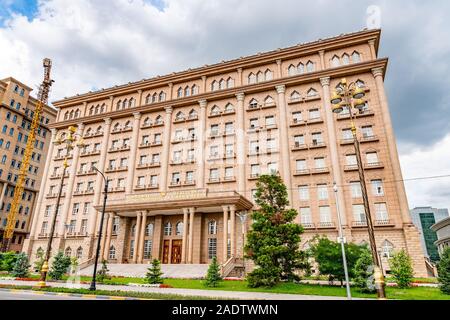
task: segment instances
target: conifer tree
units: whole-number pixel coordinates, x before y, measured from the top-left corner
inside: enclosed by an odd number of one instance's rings
[[[438,264],[438,280],[440,284],[440,289],[443,293],[448,294],[450,294],[450,247],[447,247],[442,254],[440,262]]]
[[[151,267],[148,268],[148,271],[146,275],[146,279],[149,284],[161,284],[164,282],[163,281],[162,277],[163,273],[161,270],[160,261],[157,259],[153,259]]]
[[[14,263],[13,268],[11,273],[14,277],[21,278],[26,278],[29,274],[29,269],[31,265],[29,264],[29,260],[26,254],[25,253],[21,253],[19,254],[18,254]]]
[[[61,280],[63,276],[67,273],[69,268],[71,264],[71,260],[70,257],[66,256],[62,251],[59,251],[55,256],[52,264],[51,269],[48,274],[51,279],[56,280]]]
[[[206,277],[205,285],[209,287],[218,287],[222,279],[220,272],[220,266],[217,261],[217,258],[214,256],[210,265],[209,265]]]

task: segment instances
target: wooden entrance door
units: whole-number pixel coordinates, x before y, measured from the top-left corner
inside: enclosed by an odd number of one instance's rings
[[[170,244],[170,240],[164,240],[163,251],[163,259],[162,263],[164,264],[168,264],[169,262],[169,258]]]
[[[173,240],[172,242],[171,263],[174,264],[180,264],[181,262],[182,240]]]

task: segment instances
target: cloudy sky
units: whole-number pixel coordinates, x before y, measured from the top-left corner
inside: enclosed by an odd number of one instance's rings
[[[300,0],[113,0],[0,0],[0,77],[13,76],[28,84],[38,85],[42,76],[41,59],[46,56],[53,59],[53,77],[56,81],[51,96],[53,100],[76,94],[211,63],[354,31],[380,25],[383,31],[380,55],[390,57],[390,63],[386,83],[401,159],[404,178],[409,179],[450,174],[450,97],[450,2],[445,0],[424,1],[412,0],[365,1],[329,0],[304,1]],[[411,207],[429,205],[450,208],[450,177],[435,179],[410,180],[405,182]]]

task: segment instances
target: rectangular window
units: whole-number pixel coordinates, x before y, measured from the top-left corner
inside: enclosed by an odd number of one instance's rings
[[[299,198],[301,201],[305,201],[309,200],[309,187],[305,185],[303,186],[299,186]]]
[[[90,206],[91,204],[90,202],[86,202],[85,201],[84,206],[83,214],[86,215],[89,213]]]
[[[256,118],[252,119],[250,121],[250,129],[255,129],[259,127],[259,120]]]
[[[361,198],[362,196],[362,192],[361,185],[359,181],[355,182],[350,182],[350,186],[352,198]]]
[[[317,185],[317,196],[319,200],[327,200],[328,198],[328,188],[326,184],[319,184],[321,185]]]
[[[144,240],[144,259],[151,259],[152,245],[152,240]]]
[[[360,204],[357,204],[353,205],[353,212],[354,218],[356,223],[362,224],[366,223],[366,219],[364,205]]]
[[[251,172],[252,176],[258,176],[260,173],[260,165],[258,164],[255,164],[251,165]]]
[[[87,219],[83,219],[81,222],[80,231],[81,234],[85,234],[87,231]]]
[[[362,126],[361,130],[362,132],[363,138],[369,138],[374,136],[373,131],[373,130],[372,126]]]
[[[321,206],[319,207],[320,221],[322,223],[331,223],[331,211],[329,206]]]
[[[357,164],[357,162],[356,155],[352,154],[350,155],[346,155],[346,165],[349,166],[356,166]]]
[[[211,259],[212,259],[217,256],[217,239],[215,238],[209,238],[208,241],[208,258]]]
[[[315,163],[315,168],[318,169],[322,169],[326,167],[325,164],[325,159],[323,158],[316,158],[314,159]]]
[[[225,170],[225,177],[228,178],[232,178],[234,175],[234,171],[233,167],[226,167]]]
[[[292,114],[294,123],[299,123],[303,120],[302,113],[300,112],[293,112]]]
[[[150,184],[152,187],[156,187],[158,184],[158,176],[156,175],[152,175],[150,178]]]
[[[137,183],[138,187],[143,187],[145,184],[145,176],[139,176],[138,179]]]
[[[347,140],[349,140],[353,138],[353,135],[351,129],[343,129],[342,132],[342,139]]]
[[[189,183],[193,183],[194,179],[194,175],[193,171],[187,171],[186,174],[186,182]]]
[[[375,180],[371,180],[372,189],[373,195],[378,196],[382,196],[384,195],[383,184],[381,179],[377,179]]]
[[[375,152],[369,152],[367,153],[366,154],[366,159],[368,164],[375,164],[379,162],[378,159],[377,153]]]
[[[266,116],[265,119],[265,123],[266,127],[274,126],[275,124],[275,117],[273,116]]]
[[[73,209],[72,214],[74,215],[78,214],[80,206],[80,204],[78,203],[74,203],[73,205]]]
[[[299,147],[305,144],[305,140],[304,135],[298,135],[294,137],[294,141],[295,147]]]
[[[219,179],[219,170],[216,168],[212,168],[214,169],[210,169],[210,180],[215,181]]]
[[[309,119],[312,120],[320,118],[320,114],[319,109],[312,109],[310,110],[309,111]]]
[[[313,146],[316,145],[323,143],[322,133],[318,132],[319,133],[313,133],[311,134],[312,140],[312,144]]]
[[[267,164],[268,174],[273,174],[271,175],[277,174],[278,170],[278,164],[276,162],[272,162]]]
[[[309,226],[312,225],[312,220],[311,211],[309,207],[302,207],[304,208],[300,208],[300,212],[301,224],[305,226]]]
[[[129,257],[132,258],[133,258],[134,254],[134,248],[135,240],[132,239],[130,242],[130,246]]]
[[[376,220],[379,222],[387,222],[389,219],[386,203],[375,203],[375,208]]]
[[[303,160],[296,160],[296,168],[297,172],[306,170],[307,168],[306,164],[306,160],[302,159]]]

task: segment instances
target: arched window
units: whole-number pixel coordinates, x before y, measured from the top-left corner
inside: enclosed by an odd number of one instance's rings
[[[227,103],[224,110],[225,110],[225,112],[229,113],[234,112],[234,108],[233,104],[229,103]]]
[[[104,102],[101,107],[101,113],[104,113],[106,110],[106,105]]]
[[[291,101],[297,101],[302,98],[301,97],[301,96],[299,92],[297,91],[293,91],[290,96]]]
[[[169,222],[167,222],[164,226],[164,235],[169,236],[172,234],[172,224]]]
[[[189,119],[193,119],[197,118],[197,111],[194,109],[192,109],[189,113]]]
[[[313,72],[315,68],[315,66],[313,62],[312,61],[308,61],[306,65],[306,68],[308,72]]]
[[[214,220],[212,220],[208,222],[208,234],[212,235],[216,235],[217,233],[217,222]]]
[[[227,79],[227,88],[233,88],[234,86],[234,79],[230,77]]]
[[[91,106],[90,110],[89,108],[89,115],[93,115],[94,111],[94,106]]]
[[[122,104],[122,109],[126,109],[127,107],[128,101],[129,100],[125,99]]]
[[[352,61],[353,63],[357,63],[361,62],[361,55],[356,51],[355,50],[352,54]]]
[[[252,108],[256,108],[258,106],[258,102],[254,97],[249,103],[250,107]]]
[[[183,235],[183,229],[184,225],[183,222],[179,221],[178,223],[177,221],[176,228],[176,235]]]
[[[250,73],[248,77],[248,84],[255,84],[256,82],[256,75],[254,73]]]
[[[80,115],[80,111],[78,108],[75,113],[75,118],[78,118]]]
[[[257,74],[257,82],[260,83],[258,82],[263,82],[265,78],[264,79],[264,75],[262,71],[259,71]]]
[[[339,57],[335,55],[332,59],[331,61],[332,65],[332,67],[339,67],[340,65],[340,61]]]
[[[96,105],[95,110],[95,114],[99,114],[100,112],[100,105]]]
[[[289,76],[293,76],[297,74],[297,70],[295,66],[291,64],[288,68],[288,74]]]
[[[382,257],[389,258],[390,258],[394,247],[392,243],[390,241],[386,240],[382,243],[381,249],[381,253]]]
[[[177,92],[177,97],[180,98],[183,96],[183,88],[180,87]]]
[[[131,123],[132,122],[128,121],[125,123],[125,127],[126,129],[131,128]]]
[[[144,120],[144,126],[150,126],[151,125],[151,121],[149,117],[146,117]]]
[[[152,103],[151,102],[151,96],[152,95],[148,94],[145,99],[145,103],[148,104]]]
[[[273,79],[273,72],[271,70],[267,69],[265,72],[265,81],[269,81]]]
[[[151,103],[152,102],[153,103],[157,102],[157,97],[158,99],[157,93],[154,93],[152,97]]]
[[[80,245],[80,248],[79,246],[76,252],[76,257],[77,259],[81,259],[83,254],[83,249]]]
[[[211,91],[214,91],[219,90],[219,84],[215,79],[211,84]]]
[[[192,95],[194,95],[198,94],[198,86],[194,84],[192,87],[191,92],[192,90]]]
[[[136,233],[136,224],[134,224],[133,226],[132,224],[131,231],[131,236],[134,237]]]
[[[214,105],[211,110],[211,115],[216,115],[220,114],[220,108],[216,105]]]
[[[114,246],[115,245],[111,245],[109,249],[109,259],[116,259],[116,250]]]
[[[342,62],[344,65],[348,65],[350,62],[350,58],[346,53],[344,54],[343,54],[342,58]]]
[[[160,102],[165,101],[166,96],[165,92],[161,91],[159,94],[159,100]]]
[[[4,142],[4,140],[2,139],[0,139],[0,146],[1,148]]]
[[[221,90],[226,88],[226,83],[224,79],[221,79],[219,82],[219,89]]]
[[[121,100],[119,100],[116,105],[116,110],[120,110],[121,108],[122,103]]]
[[[160,115],[158,115],[155,120],[155,124],[162,124],[163,123],[162,116]]]
[[[175,120],[177,121],[186,119],[185,118],[185,116],[183,112],[181,111],[179,111],[176,115],[176,116]]]
[[[74,117],[74,110],[71,110],[70,113],[69,119],[73,119]]]
[[[297,71],[299,74],[303,74],[305,72],[305,68],[303,63],[301,62],[300,62],[297,67]]]
[[[118,122],[114,125],[113,130],[113,132],[119,131],[120,127],[120,125]]]
[[[153,228],[154,228],[152,223],[150,223],[146,225],[145,234],[145,236],[149,236],[153,235]]]
[[[134,98],[130,98],[129,103],[128,101],[128,106],[129,108],[133,108],[135,105],[135,100]]]
[[[7,125],[4,125],[2,129],[2,133],[6,133],[7,131],[7,127],[8,129]]]
[[[318,95],[318,92],[313,88],[312,88],[308,90],[307,95],[309,97],[314,97]]]
[[[21,229],[25,229],[26,222],[24,220],[21,225]]]
[[[72,251],[73,250],[69,247],[68,246],[65,250],[65,256],[70,257],[71,257]]]
[[[102,126],[100,126],[98,127],[96,132],[100,134],[100,133],[104,133],[103,132]]]
[[[270,105],[274,103],[274,99],[270,96],[267,96],[264,101],[266,105]]]
[[[191,88],[188,86],[186,86],[184,90],[184,95],[187,97],[191,95]]]
[[[365,86],[365,82],[359,79],[355,82],[355,83],[357,87],[362,88],[366,87]]]

